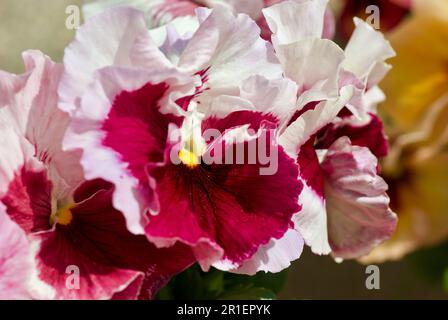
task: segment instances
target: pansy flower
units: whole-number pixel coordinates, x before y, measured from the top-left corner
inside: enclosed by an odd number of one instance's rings
[[[323,26],[323,15],[327,1],[306,1],[300,4],[287,2],[265,9],[266,19],[273,32],[273,43],[286,76],[295,81],[299,88],[296,113],[290,118],[287,128],[281,133],[279,142],[291,156],[297,159],[300,179],[305,183],[300,199],[303,210],[293,218],[296,226],[313,252],[320,254],[332,253],[338,258],[355,258],[366,254],[376,245],[390,236],[395,228],[396,216],[389,208],[389,199],[386,193],[387,185],[378,174],[378,162],[376,156],[384,156],[387,151],[387,143],[381,123],[375,113],[375,105],[383,96],[376,85],[390,68],[384,61],[395,54],[381,34],[359,19],[354,19],[357,27],[344,52],[334,43],[320,37]],[[299,16],[308,18],[305,25],[305,19],[295,19]],[[372,49],[367,52],[363,49],[368,45]]]
[[[216,96],[225,96],[225,101],[240,94],[242,82],[256,74],[268,78],[281,77],[281,69],[269,44],[260,38],[257,25],[246,16],[235,16],[226,9],[198,12],[201,25],[191,38],[179,44],[175,42],[171,48],[158,48],[145,26],[143,13],[132,8],[114,8],[88,20],[79,30],[75,39],[66,50],[64,59],[65,69],[59,90],[61,101],[60,107],[72,114],[73,122],[70,129],[74,133],[67,141],[67,147],[100,150],[93,153],[84,152],[82,163],[88,178],[93,179],[102,177],[115,184],[114,206],[125,214],[129,230],[134,233],[143,234],[147,219],[140,214],[145,210],[157,211],[157,201],[151,193],[151,179],[137,187],[138,180],[146,179],[145,168],[139,168],[140,173],[130,172],[119,154],[110,148],[99,148],[104,142],[103,120],[107,117],[116,95],[123,91],[135,91],[146,85],[146,95],[161,108],[163,114],[169,113],[175,116],[183,116],[192,108],[209,115],[224,115],[233,107],[231,103],[225,106]],[[123,135],[135,138],[133,124],[129,123],[129,129],[120,125],[123,131],[117,139],[124,139]],[[167,131],[166,125],[159,124],[155,121],[149,125],[150,131],[162,126]],[[103,43],[99,46],[91,47],[91,43]],[[104,162],[107,166],[97,166],[98,162]],[[115,79],[108,86],[107,78]],[[106,35],[101,30],[111,30]],[[99,97],[101,102],[91,102]],[[161,161],[158,157],[149,160]],[[167,54],[175,50],[176,55]],[[128,191],[144,188],[148,190]]]
[[[290,80],[267,78],[281,75],[281,69],[268,42],[261,39],[256,24],[246,16],[234,15],[224,8],[211,11],[198,11],[201,26],[179,51],[176,60],[165,55],[167,48],[160,49],[152,43],[149,32],[137,42],[130,58],[136,63],[132,68],[110,66],[97,71],[78,99],[79,105],[74,105],[73,119],[65,144],[68,149],[84,151],[81,162],[89,178],[102,178],[115,184],[114,206],[121,209],[128,218],[128,227],[132,232],[144,234],[159,247],[171,246],[175,243],[183,243],[192,247],[196,258],[204,269],[217,262],[237,266],[255,254],[259,247],[283,236],[291,226],[291,216],[301,210],[297,202],[301,187],[293,160],[286,155],[276,142],[276,135],[267,128],[277,128],[281,114],[273,111],[274,107],[293,108],[296,88]],[[277,168],[270,174],[259,174],[263,166],[260,161],[249,164],[222,161],[230,151],[261,140],[262,136],[278,157]],[[65,63],[83,65],[84,40],[94,41],[95,34],[88,34],[93,25],[103,23],[113,14],[123,14],[124,19],[139,12],[118,8],[92,18],[79,30],[77,38],[66,53]],[[164,67],[148,68],[156,63],[150,52],[163,55]],[[220,132],[222,136],[210,141],[202,136],[209,131]],[[178,90],[186,82],[194,90],[189,93]],[[209,154],[218,162],[206,163],[200,160]],[[78,76],[73,72],[66,72],[67,81]],[[301,239],[297,234],[294,239],[300,249]],[[60,91],[69,92],[69,86],[61,86]],[[171,160],[172,153],[180,160],[175,163]],[[117,41],[113,32],[110,41]],[[289,185],[288,191],[283,190],[283,185]],[[102,33],[102,41],[109,41]],[[239,137],[234,142],[230,137]],[[138,205],[132,208],[131,202]]]
[[[22,281],[24,285],[32,274],[37,278],[25,287],[34,299],[39,297],[36,292],[45,291],[47,298],[64,299],[122,299],[149,298],[175,274],[193,263],[194,259],[189,248],[180,245],[165,249],[158,249],[144,237],[131,234],[127,229],[123,215],[112,206],[113,185],[103,180],[84,181],[78,152],[66,152],[62,150],[62,140],[69,122],[69,116],[57,108],[57,89],[62,72],[62,66],[54,63],[40,52],[30,51],[24,54],[26,73],[20,76],[6,75],[1,79],[6,98],[0,110],[2,143],[0,157],[0,170],[1,234],[10,237],[2,246],[2,255],[10,253],[12,261],[24,261],[20,268],[5,275],[6,281]],[[40,288],[35,288],[36,281],[40,282]]]

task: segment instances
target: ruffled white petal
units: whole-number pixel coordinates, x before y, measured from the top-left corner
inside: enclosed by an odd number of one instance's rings
[[[351,85],[341,88],[340,97],[335,100],[324,101],[318,104],[314,109],[306,111],[297,119],[293,123],[289,125],[279,138],[279,143],[291,157],[295,158],[301,146],[310,139],[311,136],[316,133],[322,128],[333,121],[341,110],[350,100],[353,97],[354,89]]]
[[[299,0],[294,1],[285,1],[279,4],[263,9],[263,13],[270,28],[273,34],[272,39],[275,45],[289,44],[301,40],[308,38],[321,38],[324,26],[324,17],[328,0]]]
[[[338,80],[340,67],[345,58],[343,50],[336,44],[330,40],[315,38],[309,38],[286,45],[277,46],[276,51],[283,68],[285,76],[295,81],[299,87],[299,106],[303,106],[312,101],[320,101],[338,96]]]
[[[213,10],[201,24],[198,30],[191,39],[179,59],[178,67],[183,71],[190,74],[205,72],[206,78],[197,99],[203,108],[209,107],[213,99],[223,94],[238,96],[241,83],[246,79],[257,74],[270,79],[281,78],[282,71],[271,45],[260,38],[260,31],[256,23],[247,16],[242,14],[234,16],[231,11],[221,8]]]
[[[267,245],[261,246],[258,250],[250,259],[246,261],[240,266],[236,266],[231,263],[225,261],[221,261],[213,265],[214,267],[223,271],[228,271],[234,273],[252,275],[260,271],[276,273],[288,268],[291,264],[291,262],[300,258],[303,248],[304,243],[300,233],[290,228],[281,239],[272,239]]]
[[[299,198],[299,203],[302,207],[302,210],[293,217],[293,220],[296,228],[304,238],[305,242],[311,249],[313,253],[321,255],[329,254],[331,250],[328,238],[327,219],[326,202],[324,196],[318,194],[304,182],[304,187]]]
[[[344,69],[353,73],[360,79],[367,79],[374,70],[375,74],[371,79],[370,84],[373,85],[378,84],[374,82],[381,80],[381,76],[377,75],[384,73],[387,67],[383,65],[384,61],[395,56],[395,52],[388,41],[386,40],[381,32],[375,30],[372,26],[358,18],[354,18],[354,20],[356,27],[345,49],[346,60],[342,63]]]

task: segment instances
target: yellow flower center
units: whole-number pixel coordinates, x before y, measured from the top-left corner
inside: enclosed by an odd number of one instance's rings
[[[179,152],[179,158],[182,162],[185,165],[189,168],[192,169],[196,167],[200,164],[199,161],[199,157],[193,152],[189,150],[185,149],[181,149]]]
[[[70,224],[73,220],[73,216],[71,211],[75,206],[75,204],[71,203],[59,209],[55,212],[51,214],[50,219],[50,225],[52,225],[55,223],[66,226]]]

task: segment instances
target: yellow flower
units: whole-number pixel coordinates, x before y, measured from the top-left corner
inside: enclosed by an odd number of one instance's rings
[[[383,174],[389,182],[393,209],[399,216],[398,228],[394,236],[376,249],[368,256],[361,260],[366,263],[374,261],[379,262],[391,259],[399,259],[409,252],[423,246],[433,245],[448,238],[448,0],[415,0],[413,16],[388,36],[398,55],[392,62],[393,69],[383,83],[382,87],[388,99],[379,109],[384,116],[391,139],[391,149],[390,154],[383,164]]]

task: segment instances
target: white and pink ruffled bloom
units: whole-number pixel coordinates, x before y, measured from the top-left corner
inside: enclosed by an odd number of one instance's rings
[[[193,246],[197,258],[205,270],[210,264],[221,269],[247,273],[259,271],[279,271],[301,255],[301,234],[316,253],[333,253],[336,257],[352,258],[365,254],[375,245],[389,236],[395,227],[396,217],[388,207],[387,187],[377,173],[377,159],[370,152],[382,157],[388,150],[379,119],[374,114],[374,104],[382,97],[376,85],[390,68],[383,60],[393,56],[393,51],[381,35],[359,20],[357,30],[345,51],[330,40],[323,39],[327,0],[287,1],[264,10],[264,15],[273,35],[272,39],[277,59],[269,43],[262,41],[255,25],[247,16],[234,16],[224,9],[198,10],[199,27],[190,34],[181,35],[181,25],[169,24],[156,32],[145,31],[143,14],[121,7],[89,19],[65,54],[65,64],[74,66],[66,72],[60,91],[64,104],[74,117],[66,143],[69,149],[83,149],[82,163],[88,178],[103,178],[115,184],[114,206],[125,214],[129,231],[145,234],[161,248],[179,241]],[[175,210],[163,194],[187,193],[197,195],[210,189],[196,186],[196,181],[203,181],[200,175],[191,176],[191,158],[204,156],[209,145],[197,139],[191,143],[203,146],[202,153],[188,153],[182,169],[169,163],[167,158],[172,146],[168,136],[192,121],[201,133],[215,117],[226,124],[217,126],[224,130],[243,130],[249,126],[264,130],[260,123],[254,125],[252,118],[270,122],[281,133],[279,150],[297,160],[299,172],[298,186],[305,184],[298,203],[304,208],[283,205],[287,217],[295,209],[294,220],[297,231],[283,225],[278,234],[272,229],[252,243],[243,243],[236,238],[227,238],[215,233],[208,222],[200,208],[193,208],[192,203],[213,203],[210,208],[220,208],[213,199],[218,190],[204,198],[177,201]],[[114,44],[92,53],[86,47],[100,35],[93,26],[102,26],[103,30],[115,28],[111,39],[101,38]],[[338,179],[338,172],[350,173],[359,178],[358,185],[364,194],[351,195],[345,179]],[[363,40],[372,43],[372,50],[364,56],[360,56]],[[335,236],[341,228],[347,231],[354,244]],[[187,228],[172,226],[181,218],[192,217]],[[105,57],[101,64],[84,64],[98,54]],[[333,159],[345,159],[347,167],[338,167],[335,174]],[[74,93],[70,89],[74,83],[84,83],[84,88]],[[193,133],[187,130],[180,143],[189,143]],[[222,181],[221,172],[215,183],[225,189],[228,177]],[[220,172],[221,168],[207,168],[209,178]],[[186,210],[190,212],[178,218],[167,213]],[[195,182],[185,187],[176,179],[180,178]],[[344,211],[355,208],[363,220]],[[345,198],[331,197],[332,190],[338,190]],[[120,17],[122,28],[109,21]],[[119,45],[125,30],[129,41]],[[258,189],[252,186],[253,201]],[[267,206],[273,212],[283,209]],[[148,210],[153,216],[141,215]],[[99,168],[98,161],[108,165]],[[224,220],[219,229],[226,229]],[[217,213],[209,210],[210,217]]]
[[[391,67],[383,61],[395,55],[385,38],[365,22],[355,18],[356,29],[344,52],[334,43],[321,37],[324,22],[322,18],[327,0],[311,0],[297,4],[290,0],[264,10],[266,19],[273,32],[272,41],[286,76],[295,81],[299,87],[297,110],[280,138],[280,143],[290,155],[296,157],[304,187],[300,200],[303,210],[293,218],[296,226],[313,252],[320,254],[331,253],[338,258],[356,258],[368,253],[379,243],[390,237],[396,227],[396,215],[389,209],[389,199],[386,193],[387,185],[378,174],[377,158],[387,155],[387,143],[380,120],[375,114],[375,104],[384,98],[377,85]]]
[[[0,72],[0,289],[17,298],[98,299],[122,299],[149,298],[175,274],[197,261],[205,271],[212,266],[222,270],[250,274],[260,271],[279,272],[300,256],[304,242],[317,254],[331,254],[338,258],[355,258],[364,255],[393,232],[397,218],[389,208],[386,184],[379,175],[378,158],[386,155],[388,146],[374,105],[383,98],[377,84],[391,67],[384,62],[395,54],[382,35],[360,20],[355,20],[357,28],[345,51],[326,37],[327,0],[263,1],[246,2],[238,1],[142,1],[153,24],[164,26],[148,31],[148,14],[129,7],[112,8],[87,20],[65,52],[63,65],[57,64],[37,51],[24,53],[26,73],[18,76]],[[80,271],[79,290],[67,287],[67,267],[75,265]],[[259,24],[269,29],[262,36],[273,38],[268,41],[261,38]],[[177,16],[189,16],[188,21],[170,21]],[[22,266],[13,272],[8,268],[11,263]]]
[[[0,109],[0,135],[2,140],[0,156],[0,233],[2,237],[0,262],[1,286],[7,288],[1,292],[13,298],[43,298],[66,299],[122,299],[149,298],[175,274],[193,263],[194,259],[188,247],[178,246],[163,250],[157,249],[143,236],[135,236],[128,231],[122,214],[112,207],[111,199],[114,186],[101,180],[84,181],[79,152],[62,151],[62,141],[70,119],[68,115],[57,108],[57,89],[62,72],[62,65],[56,64],[39,52],[29,51],[24,53],[26,73],[19,76],[3,73],[1,78],[2,102]],[[76,267],[79,272],[79,285],[74,288],[67,285],[67,269],[70,265]]]
[[[64,62],[67,67],[59,91],[63,101],[62,108],[72,113],[72,120],[65,144],[69,150],[82,150],[83,154],[81,162],[89,179],[102,178],[115,184],[114,206],[125,214],[130,232],[144,234],[159,247],[168,247],[176,243],[183,243],[192,247],[196,258],[204,269],[220,261],[237,266],[255,254],[258,248],[273,239],[281,238],[290,228],[292,215],[300,210],[297,200],[301,189],[293,159],[289,158],[277,144],[275,135],[269,140],[278,155],[278,170],[272,175],[259,175],[260,164],[220,164],[206,165],[196,160],[210,153],[223,159],[229,150],[243,146],[268,132],[270,122],[275,128],[281,120],[283,111],[288,114],[294,106],[296,87],[290,80],[282,79],[282,71],[270,44],[260,38],[258,26],[247,16],[234,14],[226,9],[198,10],[199,27],[191,37],[178,38],[177,30],[168,28],[164,44],[159,48],[145,27],[143,13],[129,8],[114,8],[92,18],[80,29],[74,42],[67,48]],[[210,128],[223,134],[221,140],[211,141],[202,140],[201,133]],[[302,241],[297,232],[294,238],[298,249],[293,250],[296,259],[300,254]],[[180,145],[176,152],[181,161],[174,165],[169,156],[176,145]],[[236,134],[240,139],[230,142],[226,138]],[[90,43],[103,43],[92,51]],[[179,141],[173,139],[174,132],[180,132]],[[256,132],[252,135],[243,133],[250,128]],[[287,193],[283,189],[283,185],[289,185]]]

